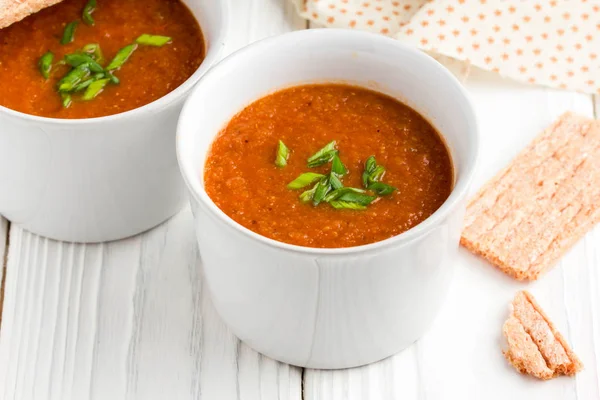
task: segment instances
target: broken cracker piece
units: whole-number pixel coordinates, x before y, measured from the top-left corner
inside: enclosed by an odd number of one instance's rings
[[[560,375],[567,375],[571,376],[580,371],[583,367],[582,363],[570,348],[562,336],[556,329],[530,293],[523,291],[517,293],[512,303],[511,313],[503,327],[503,333],[508,343],[508,350],[504,351],[505,358],[520,372],[544,380],[550,379]]]
[[[60,2],[64,0],[0,0],[0,29],[8,26],[23,19],[29,15],[33,14],[45,8]]]
[[[570,113],[566,113],[534,140],[502,171],[484,186],[468,204],[461,244],[474,253],[483,257],[507,274],[519,280],[534,280],[554,265],[561,256],[600,220],[600,127],[600,122]]]

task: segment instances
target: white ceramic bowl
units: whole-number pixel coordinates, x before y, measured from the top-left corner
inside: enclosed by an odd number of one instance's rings
[[[347,30],[308,30],[283,35],[255,43],[226,58],[204,76],[185,104],[178,125],[177,149],[180,166],[191,194],[197,236],[206,279],[216,309],[235,334],[252,347],[270,357],[296,365],[317,368],[341,368],[362,365],[382,359],[403,349],[422,336],[433,320],[446,294],[452,273],[454,257],[458,247],[467,191],[474,171],[478,149],[478,134],[474,114],[466,95],[458,81],[437,62],[423,53],[382,36]],[[455,187],[447,201],[429,218],[409,231],[381,242],[351,248],[319,249],[290,245],[263,237],[239,225],[223,213],[208,196],[203,187],[203,167],[211,142],[232,117],[251,102],[278,89],[305,83],[331,81],[344,82],[374,89],[402,100],[427,117],[445,138],[450,149],[456,172]]]
[[[95,242],[124,238],[148,229],[162,222],[178,211],[185,202],[185,187],[178,171],[174,141],[178,116],[184,101],[193,86],[217,59],[222,48],[226,32],[227,2],[218,0],[184,0],[201,25],[207,48],[206,58],[196,72],[179,87],[167,95],[145,106],[123,113],[106,117],[72,120],[39,117],[25,114],[0,106],[0,213],[13,222],[28,230],[54,239],[82,242]]]

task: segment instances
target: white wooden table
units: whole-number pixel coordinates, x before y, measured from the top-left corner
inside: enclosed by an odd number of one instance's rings
[[[515,282],[463,250],[457,262],[457,271],[446,303],[432,329],[423,339],[396,356],[366,367],[337,371],[304,370],[279,363],[254,352],[230,334],[212,307],[203,284],[189,210],[184,210],[165,224],[136,237],[108,244],[76,245],[41,238],[2,221],[0,225],[0,260],[4,259],[4,303],[2,309],[0,337],[0,399],[78,399],[329,399],[572,399],[585,400],[600,399],[600,227],[596,227],[539,282],[524,284]],[[474,187],[479,186],[514,156],[533,137],[567,109],[589,116],[594,116],[594,99],[588,95],[524,86],[475,70],[465,83],[475,105],[483,137],[480,167]],[[585,363],[585,370],[575,377],[542,382],[520,376],[503,360],[501,326],[507,314],[507,305],[516,291],[524,288],[532,291]],[[259,38],[308,27],[284,0],[234,0],[228,53]],[[596,99],[596,112],[600,114],[600,102]]]

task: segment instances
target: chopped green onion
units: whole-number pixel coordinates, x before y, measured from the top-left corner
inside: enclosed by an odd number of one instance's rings
[[[364,190],[350,187],[344,187],[342,188],[336,189],[329,193],[324,199],[324,201],[329,202],[335,200],[336,200],[344,194],[348,192],[366,193],[365,192]]]
[[[69,44],[69,43],[73,42],[75,30],[78,23],[78,21],[75,21],[68,23],[65,27],[62,38],[60,42],[63,45]]]
[[[164,36],[158,35],[142,34],[137,38],[135,42],[141,45],[160,47],[172,41],[171,37]]]
[[[52,67],[52,63],[54,56],[54,55],[51,51],[47,51],[39,60],[38,65],[40,72],[45,79],[48,79]]]
[[[82,14],[82,20],[88,25],[93,25],[96,23],[95,22],[91,14],[92,14],[96,7],[96,0],[88,0],[87,4],[84,7]]]
[[[319,184],[315,184],[313,187],[313,188],[303,192],[299,197],[300,199],[303,203],[307,203],[313,200],[314,194],[318,185]]]
[[[88,54],[93,57],[96,62],[101,63],[103,62],[104,58],[100,47],[99,44],[86,44],[82,49],[83,52]]]
[[[99,95],[110,80],[111,79],[105,78],[107,79],[103,79],[97,80],[91,83],[87,88],[83,96],[82,95],[82,99],[87,101],[92,99]]]
[[[371,156],[366,160],[365,165],[365,169],[369,174],[372,173],[376,166],[376,161],[374,156]]]
[[[370,173],[369,177],[369,181],[372,182],[379,182],[383,177],[386,171],[384,166],[378,165],[377,165],[374,170],[374,171]]]
[[[337,141],[333,140],[315,153],[310,157],[309,157],[307,161],[310,162],[320,157],[324,154],[333,151],[331,150],[335,150],[336,142]]]
[[[335,154],[332,161],[332,166],[331,171],[339,176],[343,176],[347,173],[347,169],[341,161],[338,154]]]
[[[377,197],[368,195],[363,193],[352,191],[347,191],[338,197],[336,200],[340,201],[351,202],[357,203],[361,205],[366,206],[373,202]]]
[[[82,64],[69,71],[58,83],[58,90],[62,92],[68,92],[73,90],[79,83],[85,79],[90,75],[90,71],[87,64]]]
[[[287,165],[287,161],[289,157],[289,153],[290,153],[289,149],[280,139],[278,143],[277,153],[275,161],[275,165],[279,167],[284,167]]]
[[[73,67],[76,67],[82,64],[88,64],[88,67],[92,73],[93,72],[99,73],[104,71],[101,65],[96,62],[90,55],[86,54],[81,54],[75,53],[73,54],[68,54],[64,56],[65,62]]]
[[[115,84],[119,84],[120,82],[120,81],[116,76],[109,72],[105,72],[105,74],[104,75],[111,80],[111,83]]]
[[[108,71],[112,71],[121,67],[128,59],[131,55],[137,48],[137,44],[131,44],[121,48],[109,64],[105,69]]]
[[[382,196],[388,195],[394,192],[394,191],[398,189],[390,185],[380,182],[374,182],[369,185],[368,189],[376,193],[377,195]]]
[[[66,93],[60,93],[63,107],[66,108],[68,108],[72,103],[72,99],[70,94]]]
[[[361,210],[366,210],[367,207],[362,205],[358,203],[343,201],[338,200],[335,200],[328,203],[333,207],[337,209],[342,209]]]
[[[332,150],[327,152],[326,152],[311,161],[308,162],[308,167],[311,168],[325,164],[333,160],[334,156],[338,154],[338,150]]]
[[[317,180],[324,178],[325,176],[321,174],[308,172],[310,173],[304,173],[291,182],[286,186],[290,189],[298,189],[302,188],[311,184]]]
[[[331,190],[332,188],[328,177],[323,177],[316,186],[315,191],[313,198],[313,205],[316,206],[322,201]]]
[[[365,168],[364,171],[362,175],[362,179],[363,187],[368,187],[369,183],[368,179],[370,175],[374,170],[376,166],[375,156],[371,156],[366,160],[365,164]]]
[[[339,189],[343,187],[343,185],[337,174],[336,174],[332,172],[329,175],[329,181],[331,185],[332,189]]]
[[[385,167],[377,164],[374,156],[370,156],[365,163],[365,167],[364,171],[362,175],[362,179],[363,187],[368,188],[371,183],[381,181],[385,173]]]
[[[72,92],[77,92],[81,91],[85,89],[92,83],[96,80],[95,78],[91,78],[86,80],[85,80],[80,83],[73,88]]]

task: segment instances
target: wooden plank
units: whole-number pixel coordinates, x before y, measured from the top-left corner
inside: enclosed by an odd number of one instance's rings
[[[596,399],[600,398],[600,235],[600,227],[596,227],[561,260],[560,264],[537,282],[528,284],[516,282],[462,249],[456,264],[455,277],[445,304],[433,327],[424,338],[399,354],[369,366],[341,371],[304,370],[305,399],[383,399],[416,398],[439,399],[447,398],[542,399]],[[562,113],[569,110],[590,116],[594,113],[591,96],[574,93],[520,85],[474,69],[466,84],[476,110],[482,135],[480,164],[473,191],[493,175],[536,135]],[[531,290],[585,363],[585,370],[574,379],[557,379],[543,384],[519,375],[504,359],[501,352],[501,326],[508,314],[508,305],[515,292],[523,288]]]
[[[235,399],[300,399],[301,370],[259,355],[237,340],[227,329],[214,311],[202,280],[190,213],[186,210],[165,224],[143,235],[122,241],[105,244],[85,245],[55,242],[16,228],[11,229],[10,255],[6,285],[5,317],[3,321],[0,346],[0,398],[13,399],[45,398],[52,399],[120,398]]]
[[[3,323],[0,332],[0,399],[164,399],[301,399],[301,369],[276,362],[254,352],[231,334],[215,312],[201,277],[201,265],[197,253],[191,213],[185,210],[163,225],[139,236],[116,242],[88,245],[54,242],[15,227],[11,228]],[[297,17],[286,0],[253,0],[238,3],[231,7],[231,34],[224,53],[229,53],[251,41],[305,26],[305,22]],[[2,221],[0,230],[7,226]]]

